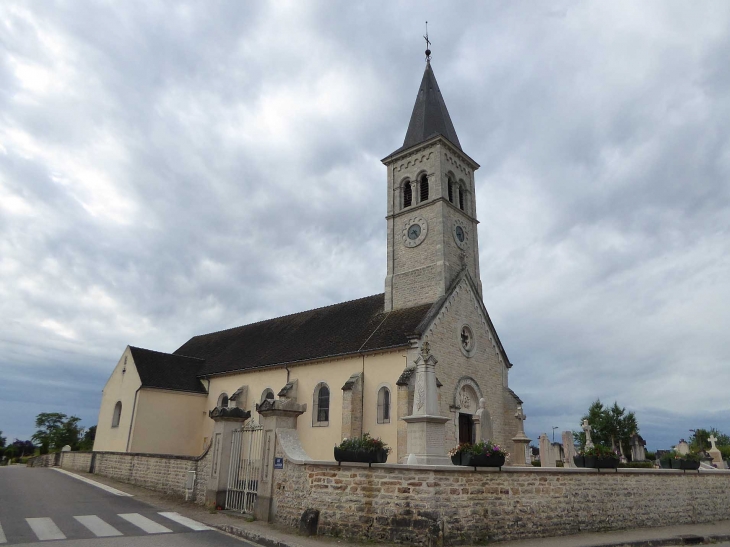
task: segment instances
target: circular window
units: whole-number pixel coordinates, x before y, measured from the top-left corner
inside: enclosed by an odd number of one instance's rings
[[[475,338],[472,329],[467,325],[463,325],[460,330],[459,335],[459,341],[461,352],[468,357],[470,357],[474,354],[475,348]]]

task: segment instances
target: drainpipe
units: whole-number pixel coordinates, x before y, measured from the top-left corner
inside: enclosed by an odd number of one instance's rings
[[[131,418],[130,423],[127,442],[126,447],[126,452],[129,452],[129,449],[131,438],[132,429],[134,421],[135,415],[136,403],[138,395],[139,390],[141,389],[142,385],[139,386],[135,392]]]

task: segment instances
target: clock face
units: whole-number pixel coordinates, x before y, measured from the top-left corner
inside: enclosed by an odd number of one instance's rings
[[[418,224],[413,224],[408,230],[408,238],[411,240],[415,240],[420,236],[422,229],[421,231],[421,226]]]
[[[458,241],[463,243],[465,239],[465,235],[464,231],[462,227],[457,225],[455,229],[456,237]]]
[[[428,226],[426,220],[421,217],[414,217],[407,220],[402,229],[402,240],[404,245],[411,248],[420,245],[426,237],[428,232]]]
[[[469,234],[467,226],[460,220],[458,219],[454,221],[452,234],[457,245],[460,249],[464,250],[468,247],[469,239]]]

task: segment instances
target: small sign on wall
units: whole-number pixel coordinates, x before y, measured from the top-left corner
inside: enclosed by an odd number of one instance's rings
[[[274,469],[283,469],[284,465],[283,457],[275,457],[274,462]]]

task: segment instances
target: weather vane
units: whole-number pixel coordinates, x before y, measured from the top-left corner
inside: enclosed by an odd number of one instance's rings
[[[431,42],[429,40],[428,35],[428,31],[427,26],[428,22],[426,20],[426,33],[424,36],[424,38],[426,42],[427,48],[425,52],[427,62],[428,61],[430,61],[431,52],[430,47]]]

